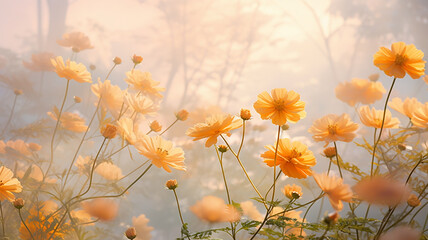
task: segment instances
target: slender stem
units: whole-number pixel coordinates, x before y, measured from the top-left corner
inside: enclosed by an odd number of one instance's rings
[[[176,191],[174,188],[173,190],[176,201],[179,214],[180,219],[183,227],[184,227],[185,224],[183,219],[180,207],[179,201],[177,196]],[[190,240],[189,236],[186,237]]]
[[[385,121],[385,117],[387,108],[388,102],[390,96],[394,85],[396,81],[396,77],[394,77],[394,78],[388,93],[384,106],[383,114],[381,127],[380,129],[378,138],[373,147],[373,150],[371,164],[371,175],[369,176],[373,176],[373,168],[375,155],[378,144],[382,135],[382,133]]]
[[[331,165],[333,160],[332,158],[329,158],[329,166],[328,167],[327,176],[329,176],[329,173],[331,169]]]
[[[339,156],[336,143],[335,141],[333,142],[334,144],[335,149],[336,153],[336,159],[339,172],[341,178],[343,179],[343,175],[341,169],[339,160]]]
[[[145,162],[130,172],[121,178],[117,180],[119,181],[127,177],[133,173],[135,172],[142,167],[151,160],[146,160]]]
[[[273,187],[273,183],[268,190],[265,195],[265,198],[266,200],[267,196],[272,189]],[[278,180],[282,172],[283,171],[279,171],[279,173],[277,175],[276,180]]]
[[[9,125],[12,119],[14,112],[16,104],[16,103],[18,96],[16,93],[14,99],[10,114],[5,126],[2,131],[0,135],[3,136],[3,135],[5,131]]]
[[[174,122],[167,127],[160,135],[164,134],[164,133],[170,129],[179,119],[177,118]]]
[[[47,169],[44,175],[43,180],[48,176],[49,171],[51,168],[53,161],[54,154],[54,150],[53,147],[56,134],[59,124],[61,120],[62,111],[64,107],[66,100],[68,92],[70,80],[67,80],[66,88],[63,100],[58,116],[57,121],[52,137],[50,145],[50,161]]]
[[[237,156],[239,156],[242,148],[243,146],[245,134],[246,124],[246,120],[243,120],[243,128],[241,141],[240,146],[237,153]]]
[[[5,237],[5,232],[4,219],[2,205],[2,201],[0,201],[0,211],[1,215],[2,229],[2,236]]]
[[[233,150],[229,144],[226,140],[222,135],[220,135],[222,139],[223,139],[225,143],[228,147],[229,149],[235,157],[243,170],[245,175],[255,191],[263,202],[264,205],[267,210],[268,208],[268,207],[265,201],[265,200],[260,193],[252,181],[248,174],[239,157]]]
[[[224,182],[227,195],[229,205],[230,203],[231,205],[231,200],[229,191],[225,175],[223,164],[223,154],[225,153],[221,152],[220,156],[218,156],[218,150],[216,146],[216,150],[217,154],[220,164],[223,178]]]
[[[325,231],[321,237],[318,239],[321,240],[325,238],[325,236],[329,230],[330,229],[330,225],[327,225],[327,227]]]
[[[21,212],[21,209],[18,209],[19,216],[22,223],[25,227],[29,233],[31,237],[32,240],[34,240],[34,238],[31,231],[30,230],[23,219]]]
[[[304,217],[303,215],[302,223],[305,221],[306,217],[309,212],[309,211],[311,208],[316,202],[316,199],[315,202],[314,200],[305,212]],[[302,236],[303,230],[303,225],[302,228],[300,230],[300,236]],[[321,191],[320,196],[322,193]],[[319,199],[318,197],[317,201]]]
[[[112,68],[110,70],[105,78],[106,81],[110,75],[115,67],[116,67],[117,64],[114,64]]]

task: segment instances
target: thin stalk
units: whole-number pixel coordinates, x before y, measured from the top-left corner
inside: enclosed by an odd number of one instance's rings
[[[49,171],[51,168],[53,162],[54,152],[53,146],[58,127],[61,120],[62,111],[64,107],[66,100],[68,92],[70,80],[67,80],[66,88],[63,100],[58,116],[57,121],[51,141],[50,146],[50,161],[47,169],[43,177],[43,181],[48,175]]]
[[[35,240],[32,234],[32,233],[28,227],[23,219],[21,212],[21,209],[18,209],[19,216],[22,223],[25,227],[29,233],[31,237],[32,240]]]
[[[160,135],[162,135],[167,131],[178,121],[179,121],[178,117],[174,122],[167,127]]]
[[[2,229],[2,236],[5,237],[5,232],[4,219],[2,205],[2,201],[0,201],[0,211],[1,215]]]
[[[3,135],[5,131],[9,125],[12,119],[14,112],[16,104],[17,98],[18,98],[18,94],[15,94],[15,95],[13,103],[10,114],[5,126],[2,131],[0,135],[3,136]]]
[[[179,201],[177,196],[176,191],[175,189],[172,189],[174,193],[175,198],[177,205],[179,215],[183,228],[185,224],[183,219],[180,207]],[[189,235],[188,237],[186,233],[187,238],[190,240]]]
[[[387,108],[388,101],[392,91],[394,85],[396,81],[396,77],[394,77],[393,81],[390,88],[384,105],[382,121],[381,127],[380,129],[378,138],[373,147],[373,150],[371,164],[371,175],[369,176],[373,176],[373,171],[374,161],[376,150],[377,147],[381,137],[385,121],[385,117]]]
[[[246,124],[246,120],[243,120],[243,128],[241,141],[240,146],[237,153],[237,156],[239,156],[242,148],[243,146],[245,134]]]
[[[339,156],[336,143],[335,141],[333,142],[334,144],[335,149],[336,153],[336,159],[339,172],[341,178],[343,179],[343,175],[341,169],[339,160]]]

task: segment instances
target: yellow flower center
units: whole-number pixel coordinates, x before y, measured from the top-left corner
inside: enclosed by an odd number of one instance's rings
[[[276,111],[283,111],[285,108],[284,104],[284,100],[282,99],[277,99],[279,100],[274,100],[273,104]]]
[[[337,125],[335,124],[331,124],[333,125],[328,125],[328,131],[330,135],[334,135],[337,134]]]
[[[297,150],[298,149],[293,148],[291,151],[290,155],[289,156],[290,159],[297,158],[301,157],[302,153]]]
[[[167,155],[168,157],[168,151],[161,148],[157,148],[157,152],[156,153],[162,158],[166,157]]]
[[[407,61],[407,57],[403,55],[396,54],[396,57],[394,62],[395,64],[400,66],[404,64]]]

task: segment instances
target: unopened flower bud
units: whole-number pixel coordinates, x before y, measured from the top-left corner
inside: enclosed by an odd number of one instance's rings
[[[332,225],[336,224],[340,216],[339,215],[337,212],[333,212],[335,213],[331,213],[326,216],[323,221],[328,225]]]
[[[415,194],[411,194],[408,199],[407,202],[409,206],[414,207],[418,207],[421,203],[417,196]]]
[[[219,151],[223,153],[227,151],[228,149],[228,147],[224,145],[219,145],[218,148]]]
[[[136,230],[134,227],[130,227],[125,231],[125,235],[127,238],[132,240],[132,239],[136,238],[137,235]]]
[[[72,51],[76,53],[80,52],[80,49],[76,47],[72,47]]]
[[[178,186],[177,180],[173,179],[171,179],[167,181],[165,185],[169,190],[173,190],[177,188]]]
[[[23,91],[19,89],[15,89],[14,92],[15,95],[19,95],[23,94]]]
[[[400,142],[397,146],[400,151],[405,151],[407,148],[405,144],[401,143]]]
[[[14,207],[17,209],[19,209],[23,208],[23,207],[25,203],[25,202],[22,198],[18,198],[16,199],[12,202]]]
[[[115,125],[111,124],[106,124],[105,126],[101,128],[101,132],[104,137],[110,139],[114,138],[116,136],[117,132],[117,127]]]
[[[140,64],[143,60],[144,59],[140,56],[138,56],[134,54],[132,58],[131,58],[133,62],[135,65]]]
[[[41,150],[42,146],[36,143],[30,142],[32,143],[28,143],[28,145],[29,149],[33,151],[37,151]]]
[[[96,69],[96,66],[92,64],[89,66],[90,70],[92,70],[92,71]]]
[[[369,80],[374,82],[378,80],[379,78],[379,74],[377,73],[373,74],[372,73],[369,77],[368,76]]]
[[[118,65],[122,63],[122,59],[118,57],[115,57],[113,60],[114,64]]]
[[[299,193],[295,191],[293,191],[291,195],[293,199],[299,199],[301,197]]]
[[[80,97],[76,96],[73,97],[75,103],[80,103],[82,100]]]
[[[245,120],[249,120],[251,118],[251,114],[250,110],[246,109],[241,109],[240,115],[241,119]]]
[[[150,129],[155,132],[160,132],[162,129],[162,127],[159,122],[155,120],[156,121],[153,121],[150,125]]]
[[[285,131],[289,129],[290,128],[288,124],[285,124],[281,126],[282,130]]]
[[[189,114],[187,110],[183,109],[181,110],[180,111],[176,113],[176,118],[181,121],[183,121],[187,120]]]
[[[336,156],[336,151],[335,147],[328,147],[323,150],[324,156],[328,158],[332,158]]]

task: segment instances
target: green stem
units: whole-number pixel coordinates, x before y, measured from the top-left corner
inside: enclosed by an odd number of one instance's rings
[[[246,122],[246,120],[243,120],[243,126],[242,130],[243,129],[241,141],[240,146],[237,153],[237,156],[239,156],[242,148],[243,146],[245,134]]]
[[[21,209],[18,209],[19,216],[22,223],[25,227],[29,233],[31,237],[32,240],[35,240],[32,234],[32,233],[28,227],[23,219],[21,212]]]
[[[387,108],[388,102],[390,96],[394,85],[396,81],[396,77],[394,77],[393,81],[389,90],[385,103],[383,113],[382,122],[378,138],[373,147],[373,150],[371,164],[371,175],[369,176],[373,176],[373,170],[375,155],[378,144],[382,135],[382,133],[385,121],[385,117]]]
[[[341,178],[343,179],[343,175],[341,169],[339,160],[339,156],[336,143],[335,141],[333,142],[334,144],[335,149],[336,153],[336,159],[339,172]]]
[[[185,225],[182,215],[179,202],[176,192],[176,191],[174,188],[173,191],[177,205],[178,210],[180,219],[183,227],[185,226]],[[190,238],[186,233],[187,238],[190,240]]]

